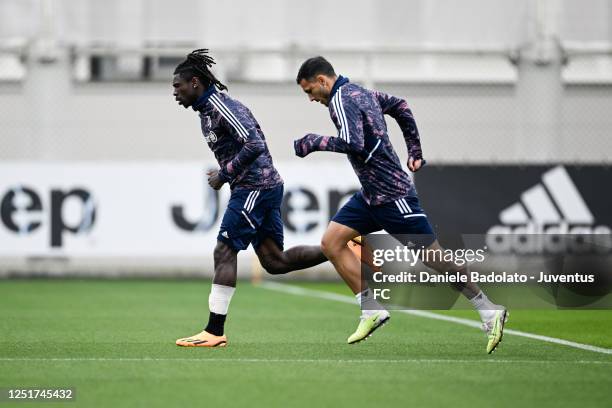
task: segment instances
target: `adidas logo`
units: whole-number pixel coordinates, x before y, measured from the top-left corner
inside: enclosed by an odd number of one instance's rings
[[[223,231],[221,234],[223,237],[229,239],[228,233],[227,231]]]
[[[499,215],[499,219],[502,225],[494,225],[487,232],[487,242],[492,249],[503,241],[507,241],[502,235],[513,234],[518,236],[523,243],[527,234],[553,234],[557,235],[566,234],[610,234],[611,230],[609,226],[600,225],[596,227],[594,217],[566,170],[563,166],[558,166],[543,174],[542,182],[523,192],[520,197],[520,201],[502,210]]]

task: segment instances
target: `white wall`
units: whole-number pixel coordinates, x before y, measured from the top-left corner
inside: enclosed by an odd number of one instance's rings
[[[137,42],[188,42],[205,43],[213,47],[233,45],[273,45],[294,44],[311,46],[331,42],[340,46],[388,44],[402,45],[426,42],[463,43],[517,43],[525,29],[525,9],[532,0],[509,1],[505,0],[362,0],[309,1],[261,0],[256,2],[245,0],[131,0],[127,2],[120,0],[1,0],[0,5],[0,37],[32,36],[40,29],[40,10],[42,4],[49,3],[56,18],[55,29],[64,41],[85,43],[102,41],[129,44]],[[596,41],[610,41],[612,37],[610,27],[612,4],[611,0],[557,0],[563,10],[561,32],[563,40]]]

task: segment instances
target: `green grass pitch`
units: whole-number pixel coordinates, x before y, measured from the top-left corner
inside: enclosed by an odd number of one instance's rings
[[[395,312],[390,323],[365,342],[351,346],[345,344],[346,337],[355,329],[359,312],[356,305],[282,293],[240,282],[231,306],[226,328],[229,344],[225,349],[180,348],[173,345],[176,338],[199,332],[207,317],[208,281],[143,281],[9,280],[0,282],[0,387],[75,387],[77,401],[45,403],[49,407],[260,407],[358,407],[362,406],[441,407],[606,407],[612,400],[612,356],[507,334],[498,351],[492,355],[485,354],[486,336],[474,328]],[[610,348],[612,344],[612,311],[512,311],[509,328]],[[341,284],[309,284],[311,288],[349,293]],[[0,402],[0,407],[41,407],[39,402],[15,403]],[[475,312],[445,312],[475,318]]]

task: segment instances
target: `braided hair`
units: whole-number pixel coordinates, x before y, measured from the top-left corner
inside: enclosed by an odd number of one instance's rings
[[[207,49],[196,49],[187,55],[186,60],[179,64],[175,69],[174,74],[178,74],[185,79],[190,79],[194,77],[198,77],[203,82],[205,86],[215,85],[220,90],[227,90],[227,87],[216,78],[210,70],[210,69],[215,63],[214,59],[208,54],[209,50]]]

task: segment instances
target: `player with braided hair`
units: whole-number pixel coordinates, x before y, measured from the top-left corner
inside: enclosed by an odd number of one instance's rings
[[[210,70],[215,63],[214,59],[208,54],[209,50],[207,49],[197,49],[188,54],[186,60],[177,66],[173,74],[187,74],[183,76],[196,76],[207,81],[211,84],[215,85],[219,90],[227,90],[227,87],[216,78]]]

